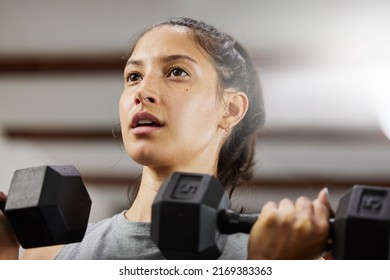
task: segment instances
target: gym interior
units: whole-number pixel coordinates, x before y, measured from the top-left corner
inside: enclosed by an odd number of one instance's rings
[[[236,191],[232,201],[235,207],[245,204],[247,213],[257,213],[266,201],[288,197],[294,199],[302,195],[312,197],[325,186],[329,188],[332,207],[336,208],[340,197],[354,184],[390,186],[390,117],[388,113],[390,85],[388,75],[390,68],[390,34],[386,29],[390,24],[390,5],[384,1],[355,1],[353,5],[326,1],[239,1],[207,0],[125,1],[119,0],[51,1],[47,0],[25,1],[2,0],[0,6],[0,188],[7,193],[15,169],[41,165],[74,165],[81,174],[92,200],[90,222],[95,222],[128,208],[129,184],[141,173],[140,167],[129,159],[119,137],[112,136],[119,122],[118,102],[123,87],[122,74],[128,47],[139,30],[170,17],[185,16],[201,19],[238,38],[247,48],[256,62],[261,80],[266,108],[266,125],[258,136],[254,184]]]

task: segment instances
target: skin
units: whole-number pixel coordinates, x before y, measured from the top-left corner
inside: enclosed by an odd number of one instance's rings
[[[138,42],[124,72],[125,84],[119,107],[122,132],[125,147],[130,157],[144,166],[142,176],[140,191],[131,209],[126,212],[126,219],[133,221],[151,221],[151,205],[162,182],[174,171],[183,171],[216,174],[218,154],[226,135],[226,129],[235,125],[241,120],[247,109],[248,102],[245,93],[228,90],[223,91],[224,100],[222,104],[216,94],[220,91],[217,74],[213,65],[204,51],[195,45],[187,29],[181,27],[163,26],[154,29],[145,34]],[[149,112],[161,120],[163,126],[151,132],[139,135],[128,126],[135,114],[140,112]]]
[[[265,204],[261,210],[261,214],[251,230],[248,246],[248,259],[313,259],[319,258],[324,255],[325,245],[328,239],[329,228],[330,208],[327,189],[323,189],[312,203],[307,197],[300,197],[294,202],[289,199],[283,199],[278,204],[272,201]]]
[[[18,259],[18,252],[19,244],[16,238],[12,228],[9,222],[5,216],[3,214],[1,210],[0,213],[0,233],[2,233],[1,238],[1,244],[2,244],[0,252],[0,259]],[[5,201],[7,197],[3,192],[0,192],[0,201]]]
[[[159,26],[146,33],[137,43],[124,71],[124,89],[119,102],[119,112],[124,145],[129,156],[143,166],[142,178],[139,193],[131,208],[125,214],[126,220],[151,222],[151,206],[162,182],[174,171],[183,171],[205,173],[216,175],[219,152],[232,127],[238,124],[247,112],[248,101],[246,94],[232,89],[220,89],[216,71],[213,64],[207,54],[195,44],[187,28],[174,26]],[[295,203],[289,200],[283,200],[278,204],[270,202],[263,207],[260,217],[255,224],[250,234],[248,259],[290,259],[315,258],[321,254],[328,235],[329,208],[325,192],[321,192],[313,202],[306,198],[300,198]],[[54,246],[27,250],[23,257],[27,259],[52,259],[62,247]],[[140,114],[148,113],[157,118],[160,125],[156,127],[134,127],[133,118]],[[14,249],[16,244],[11,242]]]

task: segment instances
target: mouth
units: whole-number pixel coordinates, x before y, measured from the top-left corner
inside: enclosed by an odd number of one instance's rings
[[[148,128],[159,128],[163,126],[163,124],[161,120],[155,116],[149,113],[145,112],[139,112],[134,115],[132,119],[130,127],[136,132],[147,132],[151,131],[147,129]],[[142,128],[146,128],[146,129],[145,131],[145,129],[141,130]]]

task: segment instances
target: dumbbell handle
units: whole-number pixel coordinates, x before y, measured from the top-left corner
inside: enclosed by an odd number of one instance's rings
[[[251,229],[253,225],[256,221],[259,215],[255,214],[241,214],[229,209],[227,210],[221,210],[218,214],[217,221],[220,232],[224,234],[231,234],[241,232],[246,233],[250,233]]]
[[[221,233],[226,234],[232,234],[240,232],[245,233],[250,233],[252,227],[258,218],[258,214],[241,214],[234,211],[230,209],[226,210],[222,210],[218,213],[217,224],[218,222],[218,227]],[[329,239],[332,240],[334,236],[334,231],[333,233],[335,219],[330,217],[329,222],[330,226],[329,235]]]

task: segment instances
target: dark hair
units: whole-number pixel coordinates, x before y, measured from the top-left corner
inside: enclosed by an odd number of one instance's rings
[[[172,18],[156,25],[142,33],[139,38],[149,31],[158,26],[169,25],[174,25],[187,27],[193,36],[194,42],[208,54],[213,63],[218,74],[220,85],[223,89],[231,88],[246,93],[249,100],[249,107],[245,116],[241,122],[233,128],[228,138],[221,149],[218,161],[217,177],[220,182],[231,194],[237,186],[250,182],[253,176],[254,155],[255,149],[257,131],[264,125],[265,115],[259,79],[256,69],[247,52],[241,45],[230,36],[219,31],[214,27],[203,22],[188,18],[179,17],[181,18]]]

